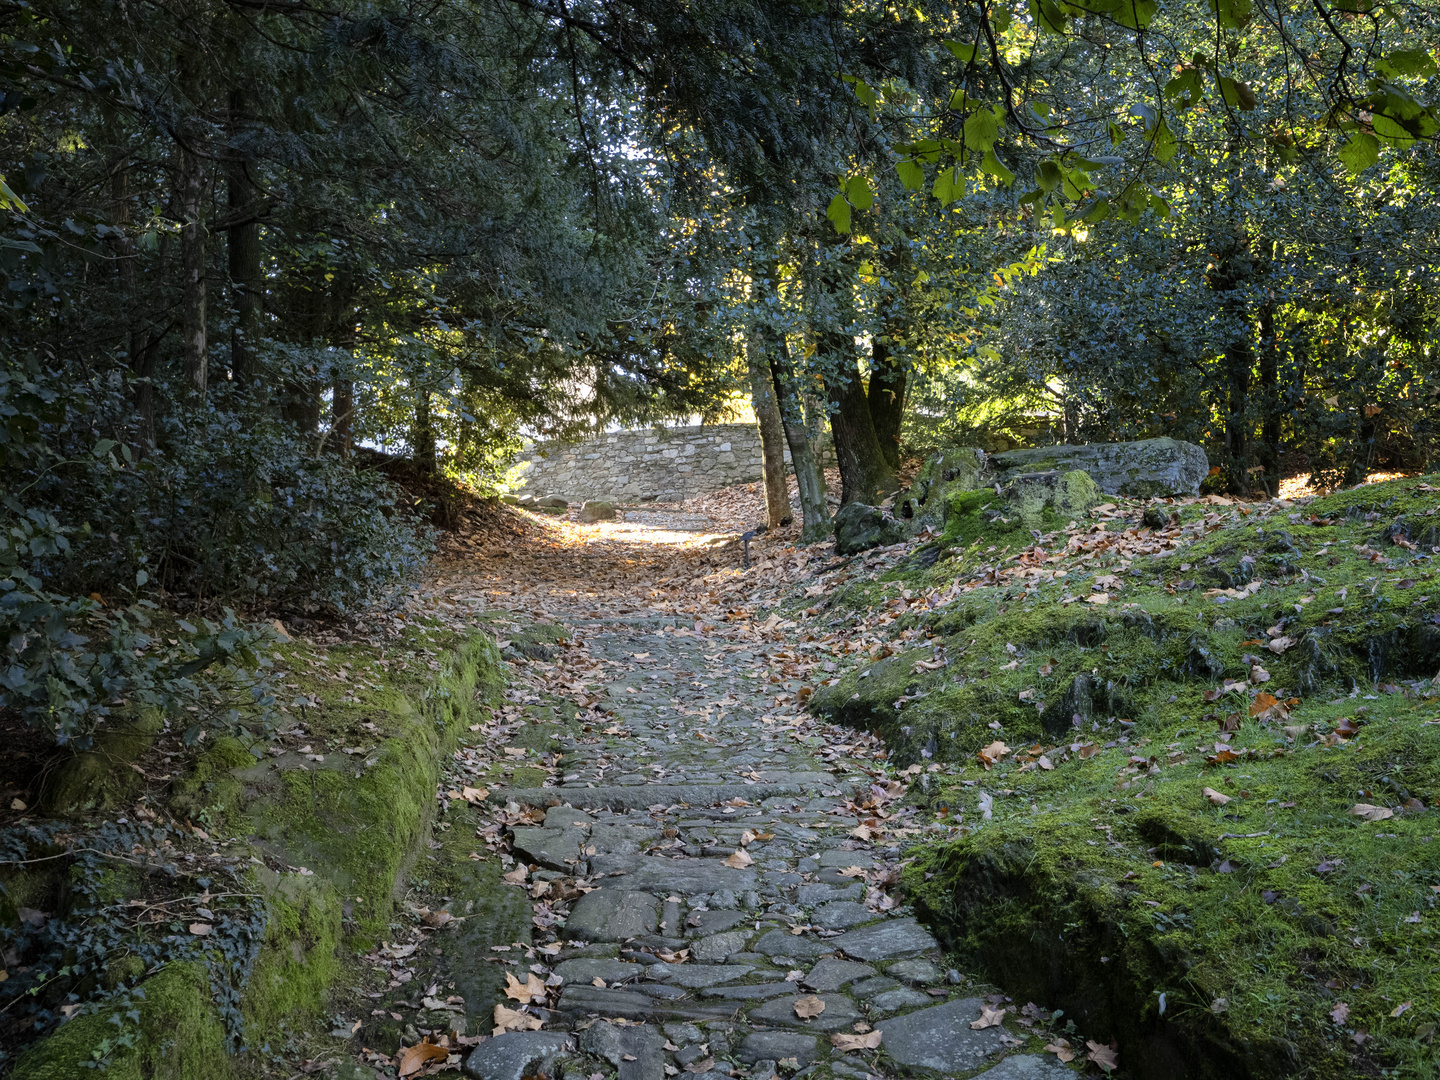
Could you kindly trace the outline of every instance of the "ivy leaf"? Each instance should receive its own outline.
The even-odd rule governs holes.
[[[1367,132],[1362,132],[1355,135],[1338,151],[1341,160],[1352,175],[1357,175],[1376,163],[1379,157],[1379,144],[1375,136]]]
[[[826,216],[832,223],[838,234],[849,234],[851,227],[851,207],[843,195],[837,194],[831,201],[826,212]]]

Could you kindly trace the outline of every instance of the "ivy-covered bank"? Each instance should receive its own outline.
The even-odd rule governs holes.
[[[285,638],[273,645],[278,732],[244,716],[232,735],[189,749],[159,720],[144,723],[62,763],[46,785],[42,815],[26,815],[3,830],[0,919],[5,935],[5,1046],[29,1048],[0,1062],[14,1080],[68,1080],[97,1065],[110,1077],[206,1080],[256,1071],[295,1033],[319,1018],[337,977],[389,933],[405,880],[430,836],[442,768],[463,734],[487,716],[501,689],[501,660],[492,638],[464,635],[430,621],[386,642],[315,645]]]
[[[962,964],[990,976],[1018,1001],[1061,1009],[1099,1039],[1117,1038],[1127,1071],[1142,1077],[1435,1076],[1440,1000],[1440,546],[1440,476],[1380,483],[1304,502],[1109,502],[1069,522],[1019,530],[1012,510],[995,497],[956,509],[946,534],[868,581],[855,574],[809,610],[832,624],[871,628],[876,640],[854,635],[859,658],[813,695],[817,712],[884,734],[901,766],[915,763],[916,789],[943,838],[914,848],[906,881],[911,897]]]

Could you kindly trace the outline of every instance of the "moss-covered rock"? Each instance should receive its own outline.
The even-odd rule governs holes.
[[[1197,445],[1169,438],[1158,438],[1133,442],[1054,446],[1010,451],[990,456],[988,464],[1003,485],[1008,474],[1080,470],[1086,472],[1104,493],[1138,497],[1196,495],[1210,468],[1205,451]]]
[[[74,1018],[20,1056],[11,1074],[12,1080],[77,1080],[83,1076],[100,1075],[113,1080],[225,1080],[235,1074],[235,1060],[228,1052],[224,1027],[211,1002],[209,979],[203,964],[174,963],[145,981],[129,1003],[113,1005],[94,1013]],[[111,1021],[126,1012],[134,1013],[120,1024]]]
[[[43,788],[40,810],[48,816],[66,817],[114,810],[133,798],[143,784],[143,779],[131,766],[152,747],[163,727],[163,719],[157,711],[147,710],[134,718],[120,720],[95,736],[92,746],[62,759],[50,774]]]

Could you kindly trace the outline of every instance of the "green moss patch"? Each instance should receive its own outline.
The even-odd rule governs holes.
[[[1122,503],[1036,537],[995,511],[993,491],[962,494],[939,560],[911,558],[886,574],[833,592],[826,618],[854,618],[875,636],[811,701],[824,716],[883,734],[898,765],[943,763],[912,791],[950,834],[916,849],[906,883],[918,907],[964,965],[983,971],[1015,998],[1063,1008],[1088,1035],[1120,1039],[1122,1064],[1137,1075],[1248,1076],[1433,1076],[1440,997],[1440,579],[1431,550],[1440,477],[1388,482],[1300,504]]]

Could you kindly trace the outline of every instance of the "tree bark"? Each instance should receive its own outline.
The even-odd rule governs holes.
[[[858,502],[877,506],[886,495],[899,489],[894,469],[886,459],[875,431],[865,390],[860,378],[852,339],[844,332],[827,332],[821,335],[821,370],[830,409],[831,430],[842,483],[841,503]]]
[[[786,340],[781,332],[768,328],[763,331],[765,350],[775,391],[775,399],[785,437],[790,449],[792,467],[796,476],[802,513],[802,544],[816,542],[830,535],[831,529],[824,475],[810,441],[801,404],[800,389],[794,374]]]
[[[1263,469],[1260,480],[1270,498],[1278,497],[1280,480],[1280,434],[1279,350],[1275,335],[1273,293],[1261,305],[1259,315],[1259,378],[1261,401],[1261,436],[1256,456]]]
[[[254,186],[250,173],[252,162],[244,152],[232,147],[226,164],[228,209],[232,222],[228,232],[227,247],[230,286],[235,319],[231,342],[231,368],[234,379],[242,385],[253,386],[258,374],[257,348],[262,338],[264,283],[259,221],[256,217]],[[229,125],[232,142],[240,134],[246,108],[245,90],[237,89],[231,92],[229,103]]]
[[[766,525],[770,530],[792,522],[785,465],[783,425],[765,352],[763,337],[759,332],[753,332],[747,347],[747,360],[751,389],[752,404],[756,417],[762,455],[763,476],[766,500]]]
[[[418,391],[416,402],[414,435],[412,441],[413,460],[418,470],[425,474],[434,474],[436,467],[436,440],[431,411],[430,390]]]
[[[898,469],[900,464],[900,439],[907,385],[907,372],[904,365],[895,358],[888,343],[877,340],[872,342],[871,371],[867,396],[869,410],[882,455],[892,469]]]
[[[180,224],[182,354],[184,378],[193,392],[203,399],[208,384],[208,348],[206,318],[207,292],[205,257],[206,238],[203,211],[207,172],[202,150],[202,126],[197,113],[202,100],[198,58],[186,51],[179,56],[178,79],[190,115],[179,125],[174,215]]]

